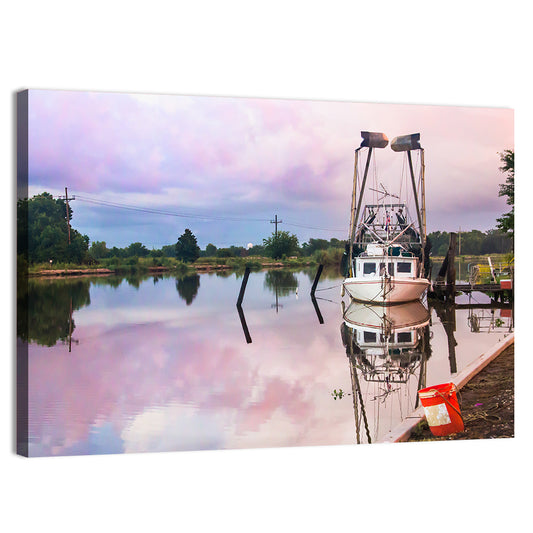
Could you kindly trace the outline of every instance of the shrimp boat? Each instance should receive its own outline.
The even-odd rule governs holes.
[[[389,141],[383,133],[362,131],[362,144],[355,152],[354,174],[349,237],[341,267],[344,274],[343,288],[354,300],[386,305],[420,300],[429,286],[430,264],[429,258],[430,244],[426,237],[425,223],[424,166],[424,152],[420,145],[420,133],[393,138],[391,145],[392,151],[405,153],[409,171],[401,178],[400,193],[413,197],[416,218],[412,222],[407,203],[401,202],[401,196],[389,192],[382,183],[377,184],[377,174],[374,175],[375,188],[368,187],[376,201],[363,205],[367,184],[373,150],[385,148]],[[417,180],[413,167],[412,151],[419,153],[420,172]],[[368,148],[363,175],[359,177],[359,159],[364,148]]]

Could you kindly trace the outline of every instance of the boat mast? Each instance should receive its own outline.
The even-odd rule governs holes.
[[[364,190],[368,174],[369,166],[373,149],[370,145],[368,152],[363,179],[361,186],[358,202],[357,208],[354,220],[354,227],[353,232],[355,238],[355,225],[359,217],[361,207],[362,203]]]
[[[351,275],[354,276],[353,265],[353,259],[352,255],[357,223],[360,214],[369,167],[372,154],[374,148],[382,148],[386,147],[388,143],[388,139],[383,133],[375,132],[362,131],[361,135],[363,139],[359,148],[356,149],[355,154],[354,171],[352,199],[350,229],[349,258]],[[359,197],[357,203],[357,207],[354,216],[354,209],[356,198],[357,168],[358,162],[359,150],[364,147],[368,147],[368,153],[363,177],[359,193]]]
[[[354,217],[355,211],[356,189],[358,158],[360,147],[355,150],[354,171],[352,197],[350,215],[350,223],[349,246],[350,275],[354,277],[352,256],[353,252],[353,247],[355,236],[355,222]]]
[[[412,161],[411,153],[410,149],[407,153],[408,160],[414,196],[415,205],[417,214],[421,239],[422,248],[424,247],[425,241],[424,225],[423,221],[422,212],[420,208],[416,187],[416,183],[413,168]]]
[[[424,243],[426,239],[426,216],[425,193],[425,162],[424,155],[425,153],[423,148],[420,148],[421,160],[421,193],[422,211],[423,229]]]
[[[359,218],[360,211],[363,198],[363,194],[368,174],[369,166],[373,148],[369,147],[363,178],[361,186],[360,191],[357,207],[354,218],[352,220],[352,224],[350,238],[350,254],[349,258],[350,262],[351,275],[354,276],[355,274],[353,271],[353,259],[352,255],[356,229],[357,222]],[[355,203],[356,190],[356,179],[354,175],[354,184],[353,197],[352,201]],[[357,163],[359,147],[356,151],[356,165]]]
[[[421,262],[420,267],[421,275],[423,275],[424,268],[426,232],[425,197],[425,189],[424,174],[425,170],[424,157],[424,152],[420,144],[420,133],[401,136],[394,138],[391,144],[392,151],[399,152],[406,151],[409,165],[414,198],[418,221],[421,244]],[[411,153],[412,150],[420,150],[421,156],[421,193],[422,207],[420,207],[413,167]]]

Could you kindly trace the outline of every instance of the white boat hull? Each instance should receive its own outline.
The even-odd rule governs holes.
[[[386,323],[391,330],[397,332],[401,332],[424,327],[430,322],[430,313],[420,300],[416,300],[403,304],[388,306],[384,306],[373,304],[364,304],[352,300],[343,314],[344,321],[349,327],[356,328],[363,328],[369,330],[383,331]]]
[[[391,304],[408,302],[420,299],[424,294],[431,283],[425,278],[407,279],[403,279],[393,278],[362,279],[358,278],[346,278],[343,283],[344,288],[351,298],[364,302],[370,302],[378,304]]]

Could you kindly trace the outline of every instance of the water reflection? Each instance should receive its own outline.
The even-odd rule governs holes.
[[[385,405],[380,409],[392,411],[389,403],[397,402],[400,412],[410,412],[417,407],[417,395],[411,393],[425,387],[426,373],[426,363],[431,354],[429,346],[430,311],[419,301],[393,306],[368,305],[352,301],[343,312],[343,321],[341,325],[341,338],[349,360],[357,443],[365,442],[370,443],[377,440],[379,433],[371,431],[367,411],[369,402],[378,402]],[[380,410],[373,407],[373,427],[379,427]],[[365,435],[361,432],[364,426]]]
[[[264,280],[264,287],[275,294],[275,303],[271,303],[271,308],[276,308],[276,314],[283,305],[279,303],[279,297],[285,297],[295,293],[297,294],[298,288],[298,280],[293,272],[285,270],[273,270],[266,272]]]
[[[18,284],[17,295],[17,337],[25,342],[32,342],[45,346],[53,346],[59,342],[71,344],[76,341],[71,337],[76,328],[76,322],[73,317],[73,313],[91,304],[90,291],[91,286],[108,287],[118,289],[124,281],[138,291],[141,286],[150,276],[107,276],[104,277],[44,279],[30,279]],[[175,278],[176,290],[187,306],[191,305],[198,293],[200,285],[200,275],[193,275]],[[168,276],[158,275],[153,277],[153,285]]]
[[[30,279],[19,285],[17,293],[17,335],[22,341],[35,343],[45,346],[54,346],[58,341],[69,342],[76,325],[72,315],[74,311],[90,305],[90,283],[87,279],[37,280]]]
[[[501,331],[512,333],[514,326],[514,319],[512,309],[506,308],[487,308],[473,307],[468,310],[468,321],[470,329],[473,333]]]
[[[235,303],[243,282],[241,272],[223,278],[214,273],[180,277],[167,274],[132,278],[121,277],[33,280],[18,293],[17,326],[20,337],[28,342],[29,416],[29,441],[32,455],[47,455],[193,449],[344,444],[379,441],[417,407],[417,390],[431,383],[444,383],[498,341],[512,326],[512,307],[486,302],[469,304],[466,296],[453,305],[431,302],[429,306],[419,303],[383,308],[353,302],[341,309],[340,278],[321,277],[317,291],[323,298],[309,297],[316,269],[299,272],[252,272],[243,304],[235,314]],[[330,398],[333,387],[342,387],[351,398],[336,403]],[[279,314],[272,313],[273,293],[285,306]],[[493,317],[490,329],[483,327],[485,315]],[[72,343],[73,358],[61,343]]]
[[[184,299],[187,305],[190,306],[197,295],[200,285],[200,276],[196,274],[197,275],[187,276],[181,277],[176,279],[176,288],[181,298]]]

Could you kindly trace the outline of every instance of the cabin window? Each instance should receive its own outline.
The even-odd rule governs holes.
[[[368,274],[375,273],[376,271],[376,263],[366,262],[365,261],[363,268],[363,272],[364,274]]]
[[[364,342],[376,342],[377,338],[377,337],[376,333],[372,332],[364,331]]]
[[[394,265],[391,261],[389,264],[388,262],[388,270],[389,276],[394,276]]]
[[[397,334],[397,341],[401,343],[404,342],[410,342],[411,340],[411,332],[401,332]]]
[[[411,263],[407,262],[398,262],[397,265],[397,272],[400,273],[410,273],[411,271]]]

